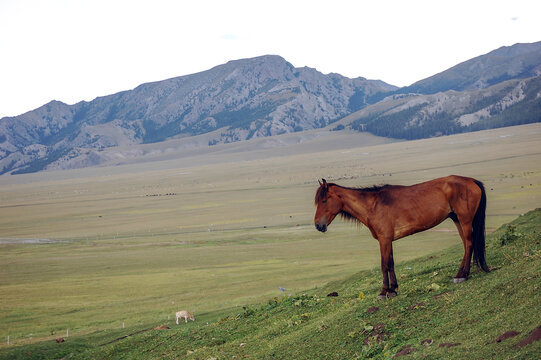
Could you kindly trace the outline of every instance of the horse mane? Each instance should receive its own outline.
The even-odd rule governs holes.
[[[381,185],[374,185],[370,187],[358,188],[350,188],[348,189],[355,190],[366,192],[377,192],[383,189],[393,186],[393,185],[388,184],[385,184]]]
[[[358,224],[359,226],[362,225],[362,222],[358,219],[349,213],[345,211],[342,210],[339,214],[343,220],[353,222]]]
[[[328,188],[326,187],[322,184],[318,189],[315,196],[315,205],[317,206],[319,202],[323,200],[326,197]],[[328,186],[331,185],[335,185],[333,184],[327,184]]]
[[[370,193],[378,192],[394,185],[387,184],[379,185],[375,185],[367,187],[347,187],[338,185],[334,183],[326,183],[327,186],[321,185],[318,189],[315,196],[315,205],[316,205],[327,196],[328,188],[332,186],[336,186],[344,189],[362,192],[372,192]],[[347,216],[352,217],[351,214]]]
[[[367,187],[346,187],[338,185],[334,183],[326,183],[327,186],[321,185],[318,189],[315,196],[315,203],[316,205],[326,197],[329,187],[336,186],[341,188],[358,192],[363,192],[376,193],[382,190],[392,186],[388,184],[379,185],[375,185]],[[362,225],[362,222],[354,216],[346,211],[342,210],[339,214],[343,220],[352,222]]]
[[[354,191],[358,192],[371,193],[375,194],[382,202],[387,203],[391,201],[387,192],[381,191],[394,185],[384,184],[382,185],[375,185],[368,187],[359,187],[355,188],[347,187],[343,187],[343,188]],[[343,210],[339,214],[343,220],[355,223],[359,226],[362,226],[363,224],[360,220],[351,214]]]

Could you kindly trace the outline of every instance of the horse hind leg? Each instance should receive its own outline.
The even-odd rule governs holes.
[[[469,276],[472,253],[473,248],[472,235],[472,227],[471,223],[460,222],[456,214],[452,213],[448,216],[452,219],[456,226],[463,243],[464,249],[464,256],[460,266],[457,274],[454,279],[454,283],[459,283],[465,281]]]

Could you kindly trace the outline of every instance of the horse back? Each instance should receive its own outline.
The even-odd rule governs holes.
[[[371,220],[374,226],[378,228],[377,233],[384,231],[390,236],[397,239],[434,227],[446,219],[453,212],[471,222],[480,200],[481,190],[473,178],[452,175],[409,186],[389,186],[381,189],[377,195],[377,206]]]

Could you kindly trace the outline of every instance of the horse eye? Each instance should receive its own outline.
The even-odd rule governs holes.
[[[327,201],[327,199],[325,199],[321,201],[324,203],[328,202]]]

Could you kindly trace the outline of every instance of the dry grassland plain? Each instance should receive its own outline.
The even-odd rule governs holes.
[[[318,178],[349,186],[367,186],[387,183],[407,185],[451,174],[471,176],[484,182],[488,194],[487,225],[488,232],[541,204],[541,124],[528,125],[408,142],[393,142],[366,134],[342,132],[313,132],[304,140],[299,134],[237,144],[222,145],[196,151],[174,151],[140,162],[128,161],[123,165],[0,177],[0,340],[9,337],[12,345],[53,338],[69,330],[71,336],[147,324],[173,324],[175,311],[186,309],[194,312],[198,321],[206,321],[237,310],[241,306],[281,295],[280,286],[289,295],[379,265],[379,246],[366,229],[337,219],[323,235],[313,228],[314,198]],[[436,228],[395,242],[396,263],[461,243],[453,223],[447,220]]]

